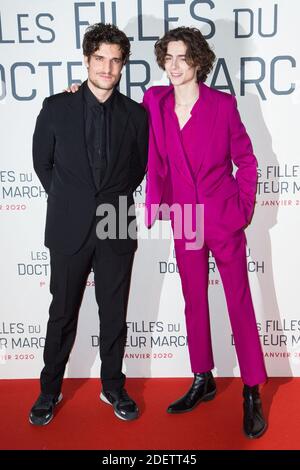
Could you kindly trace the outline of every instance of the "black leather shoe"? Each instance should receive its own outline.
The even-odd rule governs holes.
[[[31,409],[29,417],[29,422],[34,425],[40,426],[47,425],[52,419],[54,415],[54,409],[57,404],[62,400],[63,396],[61,393],[58,395],[54,395],[41,393]]]
[[[104,391],[103,389],[100,395],[100,399],[106,403],[113,406],[115,415],[119,418],[123,420],[132,420],[137,418],[139,414],[138,408],[135,402],[129,396],[124,388],[120,389],[122,390]]]
[[[244,411],[244,417],[243,422],[244,432],[247,437],[251,439],[257,438],[263,435],[267,428],[267,424],[264,418],[262,410],[262,405],[260,397],[258,385],[252,387],[244,385],[243,393],[244,401],[243,405]]]
[[[216,392],[216,385],[211,371],[204,373],[200,373],[194,374],[194,380],[192,385],[188,392],[181,398],[170,405],[167,410],[168,413],[182,413],[192,411],[200,402],[212,400],[215,396]]]

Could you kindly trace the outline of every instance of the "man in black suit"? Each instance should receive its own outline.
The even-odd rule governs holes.
[[[126,35],[113,25],[99,23],[88,28],[83,40],[83,53],[89,77],[76,94],[61,93],[47,98],[37,119],[33,140],[33,156],[34,168],[48,196],[48,203],[45,234],[45,245],[50,249],[51,269],[50,291],[53,297],[50,307],[44,354],[45,365],[41,373],[41,393],[31,410],[29,420],[33,425],[47,425],[53,417],[54,408],[62,398],[61,389],[66,364],[75,339],[79,309],[90,269],[94,269],[96,298],[99,307],[100,327],[100,349],[102,390],[100,398],[113,407],[116,416],[127,421],[138,417],[138,407],[124,389],[125,377],[121,370],[126,338],[126,311],[133,258],[137,245],[133,192],[143,180],[147,162],[148,125],[146,111],[138,104],[120,93],[116,88],[121,76],[121,71],[130,54],[130,43]]]

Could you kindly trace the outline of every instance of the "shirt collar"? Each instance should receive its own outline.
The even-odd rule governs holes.
[[[96,105],[104,106],[107,109],[112,109],[114,100],[116,93],[116,89],[115,87],[113,91],[109,98],[104,102],[103,103],[99,102],[95,95],[92,92],[88,86],[87,82],[83,83],[84,89],[84,99],[88,107],[92,107]]]

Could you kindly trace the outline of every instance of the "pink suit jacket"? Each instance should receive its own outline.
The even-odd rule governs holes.
[[[257,161],[254,155],[250,139],[240,118],[235,97],[211,88],[200,82],[200,97],[199,108],[205,117],[199,124],[199,133],[194,136],[195,144],[199,150],[199,162],[196,174],[191,173],[180,139],[180,134],[174,125],[168,105],[171,96],[174,92],[173,86],[154,86],[147,90],[144,96],[143,103],[149,114],[150,130],[148,164],[146,187],[146,224],[149,229],[157,218],[170,218],[157,210],[162,203],[194,204],[203,202],[206,216],[206,224],[211,225],[218,229],[232,232],[245,226],[251,221],[255,200],[257,177]],[[233,162],[238,169],[233,177]]]

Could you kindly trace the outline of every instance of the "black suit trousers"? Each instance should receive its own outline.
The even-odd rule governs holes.
[[[41,389],[43,393],[56,394],[60,392],[66,365],[75,339],[79,312],[80,307],[88,276],[93,266],[94,274],[96,299],[99,306],[101,375],[103,390],[117,390],[124,386],[125,376],[122,372],[122,364],[127,335],[126,318],[127,305],[134,252],[119,254],[115,253],[107,240],[99,240],[96,236],[96,222],[92,228],[86,241],[79,251],[72,255],[61,254],[50,249],[51,270],[50,291],[53,297],[49,311],[44,357],[45,365],[41,373]]]

